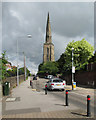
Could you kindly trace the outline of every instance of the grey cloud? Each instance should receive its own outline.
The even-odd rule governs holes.
[[[50,14],[50,20],[52,32],[52,39],[55,46],[55,56],[56,60],[57,60],[64,50],[69,41],[70,41],[77,38],[82,38],[82,36],[87,36],[89,43],[91,38],[93,37],[93,19],[94,21],[93,12],[93,3],[66,3],[59,3],[53,2],[55,3],[50,2],[46,3],[25,2],[16,2],[14,3],[10,2],[8,3],[3,3],[3,14],[2,18],[3,22],[2,21],[3,29],[3,50],[7,50],[8,54],[15,54],[16,56],[16,46],[17,48],[16,42],[17,38],[19,42],[18,48],[19,46],[19,51],[24,51],[26,55],[26,56],[30,58],[29,61],[32,62],[37,65],[41,63],[43,60],[43,44],[45,41],[45,37],[47,16],[48,10]],[[31,34],[33,38],[29,39],[26,36],[27,34]],[[22,56],[21,52],[19,54]],[[55,36],[53,35],[57,35],[57,37]]]

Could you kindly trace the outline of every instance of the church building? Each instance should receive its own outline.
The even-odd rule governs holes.
[[[55,61],[54,52],[54,44],[52,42],[51,29],[51,27],[49,17],[49,12],[48,15],[46,28],[46,38],[45,42],[43,46],[43,61],[44,63],[48,61]]]

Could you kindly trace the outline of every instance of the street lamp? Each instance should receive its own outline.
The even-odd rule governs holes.
[[[32,35],[28,34],[30,35],[27,35],[28,38],[32,38]]]
[[[74,62],[73,58],[74,52],[73,54],[74,48],[72,48],[72,89],[73,91],[73,86],[74,78],[75,68],[73,64],[73,60]]]
[[[18,39],[17,39],[17,86],[19,86],[19,74],[18,74]],[[30,34],[27,35],[27,38],[32,38],[32,36]],[[25,69],[25,77],[26,77],[26,69]],[[26,67],[25,67],[26,68]]]
[[[18,38],[17,40],[17,86],[19,86],[19,81],[18,70]]]

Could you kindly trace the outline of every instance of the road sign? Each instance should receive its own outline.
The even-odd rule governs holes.
[[[73,65],[72,69],[72,73],[75,73],[75,67]]]

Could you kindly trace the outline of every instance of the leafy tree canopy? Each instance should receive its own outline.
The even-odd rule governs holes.
[[[6,52],[5,50],[2,54],[2,63],[5,64],[9,62],[7,61],[5,55],[6,57]]]
[[[64,71],[66,71],[71,70],[72,66],[72,48],[74,48],[73,52],[74,54],[73,55],[74,61],[74,65],[77,70],[79,70],[79,69],[84,67],[86,63],[87,65],[88,61],[93,55],[94,48],[84,39],[80,40],[82,41],[78,41],[74,42],[74,40],[68,44],[64,53],[63,53],[58,61],[59,65],[59,69],[60,68]]]
[[[42,73],[42,74],[46,73],[55,75],[58,71],[58,64],[55,62],[45,62],[47,63],[40,64],[39,67],[39,72],[37,73]]]

